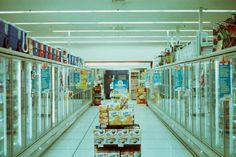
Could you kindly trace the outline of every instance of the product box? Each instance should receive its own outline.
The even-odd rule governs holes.
[[[121,156],[122,157],[133,157],[133,151],[128,149],[121,150],[121,154],[120,152]]]
[[[9,48],[16,51],[19,51],[20,46],[19,44],[20,40],[19,42],[20,36],[20,32],[18,28],[14,26],[9,24],[8,26],[7,24],[8,28],[8,34],[9,44]]]
[[[7,24],[1,20],[0,21],[0,47],[6,47],[5,43],[7,35],[6,29],[5,28]]]
[[[52,47],[50,46],[48,46],[48,59],[52,59],[53,54],[52,49]]]
[[[96,152],[95,157],[108,157],[108,154],[106,153],[97,153]]]
[[[35,56],[39,56],[38,53],[38,42],[36,40],[32,40],[33,46],[33,55]]]
[[[121,125],[120,115],[120,111],[109,111],[109,125]]]
[[[38,56],[44,58],[44,47],[42,43],[38,43]]]
[[[120,152],[118,151],[111,151],[107,154],[108,156],[109,157],[120,157]]]
[[[54,48],[52,48],[52,60],[56,61],[56,49]]]
[[[147,99],[146,94],[147,96],[146,89],[145,87],[138,87],[136,90],[136,100],[138,104],[147,104]]]
[[[129,129],[118,129],[117,132],[117,144],[121,146],[125,144],[128,144],[129,137],[128,139],[129,133]]]
[[[94,144],[97,145],[103,145],[105,142],[105,138],[106,134],[105,133],[105,129],[94,129],[93,134],[94,132]]]
[[[61,59],[60,54],[60,50],[57,49],[56,52],[56,61],[60,61]]]
[[[137,151],[137,150],[133,152],[133,157],[141,157],[141,151]]]
[[[118,103],[109,103],[108,108],[109,111],[118,111],[122,108],[121,107],[120,103],[116,102]]]
[[[117,138],[116,137],[117,133],[117,129],[106,129],[105,132],[105,139],[104,144],[116,144],[117,142]]]
[[[45,43],[43,46],[43,53],[44,51],[43,58],[49,59],[48,58],[48,47]]]
[[[128,139],[129,137],[128,141],[129,139],[129,144],[141,144],[141,129],[135,128],[133,129],[129,129],[129,132]]]
[[[130,125],[134,124],[134,110],[132,109],[124,109],[120,111],[120,117],[122,126],[123,125]]]

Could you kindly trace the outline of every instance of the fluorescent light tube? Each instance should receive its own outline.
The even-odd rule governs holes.
[[[71,37],[67,36],[47,36],[43,37],[43,36],[41,37],[33,37],[31,38],[38,39],[87,39],[102,38],[100,39],[109,38],[165,38],[168,36],[69,36]],[[182,38],[193,38],[197,36],[195,36],[179,36]]]
[[[88,33],[93,32],[91,33],[98,32],[176,32],[176,30],[53,30],[53,32],[58,33],[67,33],[69,32],[74,33],[72,32],[76,33],[74,32],[83,33]],[[200,30],[180,30],[180,32],[193,32],[198,31]],[[213,31],[211,30],[202,30],[205,31]]]
[[[165,43],[169,41],[163,40],[150,40],[134,41],[101,41],[97,40],[99,41],[48,41],[46,42],[45,40],[45,43],[52,44],[65,44],[69,43],[73,44],[86,43]],[[191,42],[189,41],[183,40],[185,41],[180,41],[183,42]]]
[[[41,10],[29,11],[31,10],[25,11],[0,11],[0,14],[41,14],[58,13],[162,13],[160,12],[167,13],[197,13],[200,11],[197,9],[195,10],[43,10],[45,11]],[[203,10],[203,12],[223,13],[235,13],[236,11],[236,10]]]
[[[105,25],[122,24],[197,24],[200,22],[196,21],[155,21],[157,22],[153,21],[148,21],[150,22],[146,21],[148,22],[17,22],[13,24],[18,25],[96,25],[96,24],[101,25]],[[206,24],[210,24],[212,22],[208,21],[206,21],[202,23]]]

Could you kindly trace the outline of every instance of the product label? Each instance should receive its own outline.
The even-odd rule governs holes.
[[[220,98],[222,98],[226,96],[229,96],[231,93],[231,85],[230,70],[230,63],[228,62],[224,63],[220,63],[219,68],[219,94]]]
[[[182,70],[180,69],[176,69],[174,73],[174,85],[175,89],[178,89],[182,87],[183,85],[183,77]]]
[[[154,85],[159,85],[163,83],[161,73],[157,71],[157,73],[156,71],[153,75],[153,79]]]
[[[128,89],[128,80],[114,80],[113,83],[113,88],[115,89],[124,88]]]
[[[42,69],[41,72],[41,77],[42,89],[41,87],[42,91],[49,91],[50,87],[50,72],[49,68],[45,68],[47,69]]]

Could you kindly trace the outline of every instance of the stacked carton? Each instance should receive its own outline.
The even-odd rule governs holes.
[[[94,130],[94,136],[95,156],[98,157],[141,157],[141,130],[138,124],[134,124],[134,109],[132,105],[127,103],[129,99],[125,96],[117,95],[116,100],[102,102],[104,103],[99,106],[99,120],[100,126],[97,126]]]

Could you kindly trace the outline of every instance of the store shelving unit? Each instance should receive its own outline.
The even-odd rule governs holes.
[[[140,72],[137,70],[131,70],[130,75],[130,83],[131,81],[130,86],[131,86],[130,89],[130,93],[131,99],[135,100],[136,98],[136,89],[139,85],[140,76]]]

